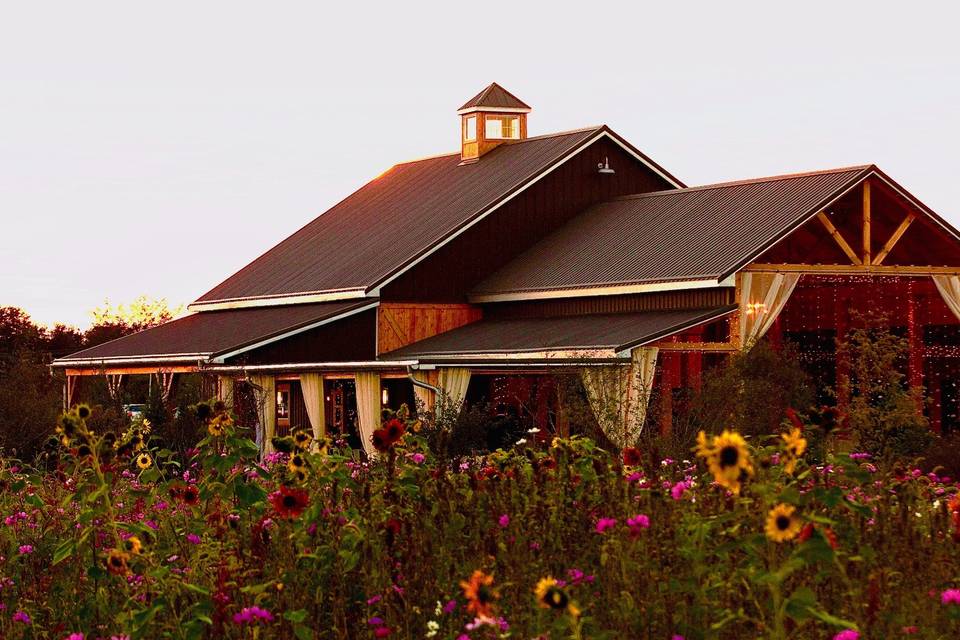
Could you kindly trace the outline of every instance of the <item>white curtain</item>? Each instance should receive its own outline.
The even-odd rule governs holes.
[[[739,334],[741,349],[750,349],[773,325],[799,281],[800,274],[768,273],[754,273],[746,272],[741,275],[740,305],[739,314]]]
[[[379,374],[374,372],[359,372],[355,374],[356,397],[360,436],[364,449],[369,456],[376,455],[371,440],[373,432],[381,425],[381,391]]]
[[[217,381],[217,399],[221,401],[229,408],[233,408],[234,390],[234,379],[229,376],[218,376]]]
[[[658,349],[653,347],[643,347],[634,350],[630,365],[586,367],[581,371],[581,378],[591,407],[600,427],[613,444],[621,448],[634,444],[642,431],[645,420],[654,379]]]
[[[325,435],[324,396],[324,385],[322,375],[318,373],[306,373],[300,375],[300,383],[306,411],[311,424],[314,439],[318,440]]]
[[[256,438],[257,444],[262,454],[267,454],[273,451],[272,439],[275,435],[276,419],[276,390],[274,377],[269,375],[251,375],[250,379],[254,386],[256,399],[259,412],[259,423]]]
[[[451,407],[455,412],[461,410],[465,399],[471,375],[470,370],[466,368],[440,368],[438,375],[438,386],[442,391],[449,402]]]
[[[932,278],[944,301],[955,316],[960,320],[960,276],[950,275],[934,275]]]
[[[432,411],[435,407],[435,393],[429,389],[413,385],[414,392],[417,405],[417,409],[422,409],[427,412]],[[414,370],[413,377],[418,380],[437,387],[437,375],[435,370]]]

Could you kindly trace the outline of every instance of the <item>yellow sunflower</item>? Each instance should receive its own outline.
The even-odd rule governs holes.
[[[749,449],[745,440],[738,433],[725,430],[718,436],[713,436],[709,442],[705,433],[701,431],[697,438],[696,455],[705,459],[709,470],[713,476],[716,483],[726,488],[735,494],[739,494],[741,481],[746,477],[752,476],[754,472]]]
[[[304,451],[308,449],[313,439],[312,435],[306,431],[300,430],[295,433],[294,438],[294,442],[297,449],[301,451]]]
[[[116,575],[126,575],[129,571],[128,562],[130,557],[128,553],[115,549],[110,550],[106,559],[106,565],[109,572]]]
[[[302,455],[296,453],[290,457],[288,464],[288,468],[291,472],[295,474],[299,472],[304,472],[306,467],[306,462]]]
[[[803,437],[800,428],[793,428],[789,433],[781,434],[784,444],[784,454],[783,461],[784,469],[787,474],[793,474],[800,456],[805,452],[807,445],[807,440]]]
[[[137,536],[131,536],[124,541],[124,546],[125,550],[135,555],[139,555],[142,550],[142,544],[140,540]]]
[[[138,467],[142,470],[148,469],[152,464],[152,459],[150,455],[146,453],[141,453],[136,459],[136,463]]]
[[[802,527],[801,521],[795,517],[795,506],[780,503],[768,512],[765,528],[765,532],[768,539],[778,543],[789,541],[796,537],[799,533]]]

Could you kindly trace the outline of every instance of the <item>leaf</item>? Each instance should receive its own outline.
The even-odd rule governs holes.
[[[817,608],[809,608],[808,611],[811,616],[823,622],[836,627],[858,631],[857,625],[853,622],[842,619]]]
[[[808,587],[800,587],[790,596],[785,605],[786,613],[792,618],[797,621],[807,620],[811,617],[809,609],[817,605],[816,597],[813,591]]]
[[[248,507],[263,501],[267,494],[265,490],[258,485],[245,482],[243,478],[239,478],[233,482],[234,494],[241,506]]]
[[[283,614],[283,617],[287,620],[293,623],[299,624],[305,621],[308,615],[306,609],[302,609],[294,611],[288,611]]]
[[[210,596],[210,591],[205,588],[195,584],[187,582],[180,583],[188,590],[206,596]]]
[[[76,548],[76,541],[71,538],[61,543],[55,550],[53,555],[52,564],[55,565],[70,557],[74,552]]]
[[[301,625],[294,626],[294,633],[298,640],[313,640],[314,636],[313,633],[309,627]]]

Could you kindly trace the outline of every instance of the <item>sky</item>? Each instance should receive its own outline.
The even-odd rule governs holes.
[[[494,80],[534,107],[528,121],[531,135],[606,123],[689,185],[874,162],[946,219],[960,225],[957,150],[960,146],[960,44],[955,3],[809,2],[605,2],[369,3],[203,1],[150,3],[122,1],[0,2],[0,305],[22,306],[37,322],[88,326],[90,310],[108,301],[119,305],[144,294],[178,304],[190,302],[394,163],[459,149],[457,107]]]

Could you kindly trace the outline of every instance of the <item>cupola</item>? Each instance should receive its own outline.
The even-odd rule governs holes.
[[[528,105],[496,83],[492,83],[458,109],[457,113],[461,116],[461,164],[473,163],[486,153],[501,144],[525,139],[527,135],[527,114],[532,110]]]

